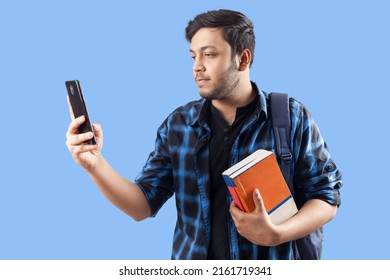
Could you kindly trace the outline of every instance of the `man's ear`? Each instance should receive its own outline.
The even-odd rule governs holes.
[[[239,64],[239,71],[245,71],[243,70],[249,69],[252,56],[252,54],[250,50],[249,49],[245,49],[242,53],[240,57]]]

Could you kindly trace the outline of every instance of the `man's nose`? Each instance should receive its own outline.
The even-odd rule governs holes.
[[[201,72],[205,71],[205,67],[201,60],[199,59],[195,59],[194,62],[193,67],[193,71],[196,72]]]

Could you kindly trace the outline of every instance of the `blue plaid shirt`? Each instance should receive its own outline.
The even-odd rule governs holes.
[[[142,189],[150,206],[153,216],[155,216],[164,203],[174,194],[176,199],[177,219],[174,235],[172,255],[172,259],[206,259],[210,240],[211,218],[209,191],[210,187],[210,173],[213,169],[209,165],[209,151],[210,129],[207,123],[206,100],[200,99],[178,108],[172,113],[167,118],[158,129],[155,147],[142,170],[135,180],[136,184]],[[292,174],[294,174],[295,196],[298,205],[302,205],[307,200],[317,198],[334,205],[340,205],[339,189],[342,185],[341,174],[330,156],[329,151],[317,127],[307,109],[299,102],[290,97],[291,122],[292,126],[291,137],[291,146],[293,154]],[[258,149],[265,149],[275,152],[274,137],[269,112],[269,94],[259,90],[258,105],[254,113],[244,125],[231,150],[230,164],[233,165]],[[253,244],[238,234],[233,221],[230,216],[228,221],[230,253],[232,259],[292,259],[292,241],[273,247],[264,247]],[[231,197],[227,196],[227,208],[231,201]]]

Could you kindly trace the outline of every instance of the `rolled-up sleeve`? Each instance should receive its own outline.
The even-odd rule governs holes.
[[[158,128],[155,144],[155,149],[150,154],[144,166],[135,179],[135,183],[139,186],[144,193],[151,209],[151,216],[155,216],[164,203],[173,195],[174,191],[172,185],[172,166],[169,154],[169,149],[167,135],[167,120]]]
[[[297,125],[294,141],[296,160],[294,175],[294,183],[297,201],[300,207],[308,200],[313,199],[320,199],[334,205],[340,206],[340,189],[342,185],[342,174],[331,157],[328,147],[311,115],[301,103],[297,117],[300,118],[296,121]]]

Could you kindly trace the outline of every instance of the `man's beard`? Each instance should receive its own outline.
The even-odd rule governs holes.
[[[199,92],[202,97],[208,100],[220,100],[225,98],[229,96],[238,85],[240,80],[238,73],[238,69],[235,63],[235,61],[232,61],[230,66],[223,72],[217,84],[214,84],[214,88],[207,92],[203,92],[201,91]]]

